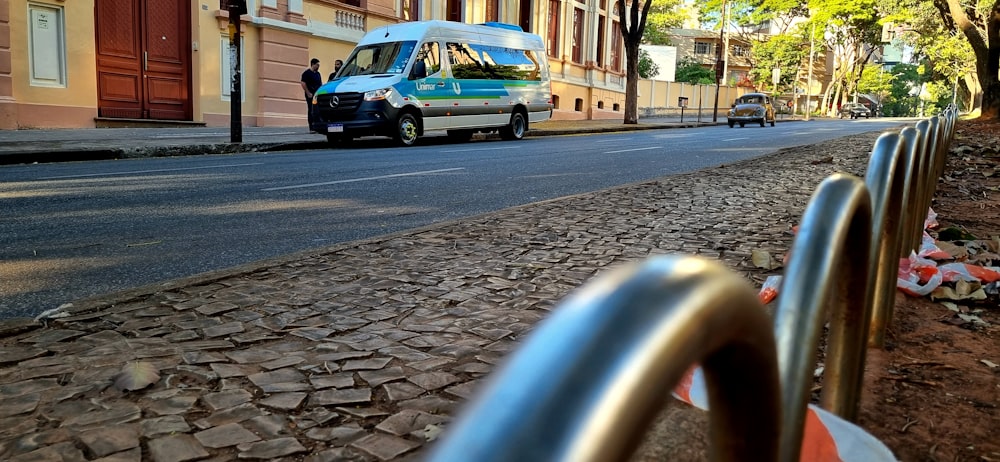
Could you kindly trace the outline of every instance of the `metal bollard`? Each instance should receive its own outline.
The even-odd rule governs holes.
[[[909,176],[912,169],[913,153],[906,148],[906,139],[899,133],[884,133],[875,141],[865,178],[865,183],[871,196],[872,210],[872,246],[869,265],[869,286],[872,290],[870,322],[868,345],[879,348],[884,348],[885,330],[892,318],[896,291],[903,225],[913,213],[907,210],[908,185],[912,180]]]
[[[915,210],[911,220],[910,227],[907,231],[909,235],[910,250],[919,251],[924,228],[923,224],[927,215],[927,209],[924,204],[925,191],[927,187],[927,178],[932,167],[929,147],[930,125],[929,120],[920,120],[914,127],[918,135],[916,143],[916,167],[910,191],[913,198],[912,203],[907,205]]]
[[[621,460],[632,451],[650,422],[670,397],[670,391],[690,366],[700,361],[705,371],[709,396],[711,457],[717,461],[776,461],[780,425],[778,375],[768,317],[747,282],[718,263],[687,255],[654,258],[607,273],[561,303],[489,381],[445,434],[442,442],[432,449],[429,460],[439,462],[470,461],[598,461]]]
[[[803,435],[804,419],[816,362],[816,352],[827,313],[831,318],[821,406],[848,420],[855,420],[860,393],[870,308],[868,278],[871,237],[871,198],[861,179],[845,174],[834,174],[821,182],[805,210],[798,233],[792,245],[789,263],[786,267],[775,319],[775,338],[777,342],[779,370],[783,389],[783,423],[780,460],[797,460]]]

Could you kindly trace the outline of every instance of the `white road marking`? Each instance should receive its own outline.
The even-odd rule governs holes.
[[[207,166],[164,169],[138,170],[134,171],[100,173],[59,176],[39,178],[39,180],[66,179],[109,176],[131,175],[135,174],[158,173],[181,171],[237,167],[263,165],[263,163],[247,163],[245,164],[231,164]]]
[[[741,137],[737,138],[723,139],[722,141],[726,142],[731,141],[746,140],[750,138],[748,137]]]
[[[465,168],[449,168],[445,169],[423,171],[367,177],[332,181],[328,182],[315,183],[262,189],[262,191],[272,191],[294,189],[323,186],[337,184],[376,180],[383,179],[423,175],[463,170]]]
[[[611,151],[607,151],[602,154],[605,154],[621,153],[628,152],[641,151],[648,150],[659,149],[662,147],[658,146],[649,146],[651,147],[637,148],[630,149]]]

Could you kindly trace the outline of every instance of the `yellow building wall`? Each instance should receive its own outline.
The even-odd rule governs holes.
[[[85,0],[68,2],[60,1],[35,1],[31,3],[61,9],[64,26],[65,74],[65,87],[36,86],[31,84],[29,60],[29,31],[28,2],[23,0],[10,1],[10,29],[13,103],[16,107],[17,128],[57,127],[61,128],[92,127],[97,113],[97,96],[94,15],[94,2]]]

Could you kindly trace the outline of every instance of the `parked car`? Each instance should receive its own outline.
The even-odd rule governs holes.
[[[839,118],[843,119],[846,116],[855,119],[862,117],[867,118],[871,118],[871,112],[867,107],[860,103],[844,103],[839,110]]]
[[[743,128],[747,122],[758,122],[762,128],[769,122],[772,127],[775,125],[775,111],[769,96],[762,93],[748,93],[736,99],[728,114],[728,124],[731,129],[737,123]]]

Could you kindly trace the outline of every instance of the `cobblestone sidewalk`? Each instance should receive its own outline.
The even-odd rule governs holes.
[[[487,374],[569,292],[606,269],[655,254],[680,252],[718,259],[757,284],[768,274],[749,263],[751,250],[769,250],[778,260],[791,241],[791,233],[817,183],[836,170],[861,175],[876,133],[783,151],[747,162],[538,203],[380,238],[337,246],[324,251],[161,286],[156,290],[70,309],[70,316],[48,321],[45,327],[9,320],[0,326],[0,459],[12,461],[167,461],[255,459],[327,461],[338,460],[399,460],[419,457]],[[120,393],[111,383],[124,366],[137,361],[153,365],[161,376],[150,388]]]

